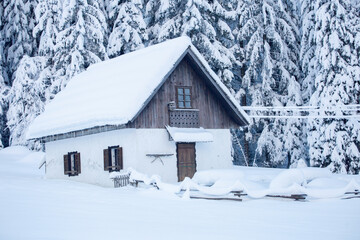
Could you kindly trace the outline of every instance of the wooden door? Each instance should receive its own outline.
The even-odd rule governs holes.
[[[178,181],[183,181],[185,177],[189,177],[192,178],[196,171],[196,164],[195,155],[196,157],[195,150],[195,143],[177,143],[177,156],[178,176]]]

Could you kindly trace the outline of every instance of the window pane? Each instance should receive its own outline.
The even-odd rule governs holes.
[[[186,103],[185,101],[185,107],[187,108],[191,108],[191,102],[187,101]]]
[[[111,148],[111,166],[116,166],[115,159],[116,161],[116,149],[115,148]]]
[[[178,88],[178,94],[183,94],[183,88]]]
[[[179,109],[180,108],[184,108],[184,102],[178,102]]]
[[[189,88],[185,88],[185,95],[190,95],[190,89]]]
[[[71,166],[70,171],[73,171],[74,173],[75,169],[75,154],[71,154],[70,157],[70,162]]]
[[[182,95],[178,95],[178,101],[184,101],[184,96]]]
[[[185,101],[190,101],[190,96],[186,95],[185,97]]]

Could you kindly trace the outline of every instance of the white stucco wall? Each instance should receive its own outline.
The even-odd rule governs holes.
[[[177,182],[177,173],[176,144],[169,140],[168,132],[164,129],[121,129],[87,136],[50,142],[46,143],[46,157],[47,165],[46,169],[48,178],[56,178],[67,179],[95,184],[105,186],[113,186],[112,182],[109,178],[109,172],[103,170],[103,150],[111,146],[118,145],[123,148],[123,161],[124,169],[131,167],[140,172],[150,175],[156,174],[161,176],[162,180],[166,182]],[[197,170],[213,169],[218,168],[227,168],[232,166],[231,151],[231,139],[229,130],[218,129],[216,130],[207,130],[214,135],[214,142],[208,143],[196,143],[196,152]],[[73,151],[81,152],[81,175],[69,177],[64,174],[64,170],[63,155]],[[159,159],[152,162],[155,158],[146,156],[146,154],[155,154],[160,153],[173,154],[172,156],[162,157],[163,165]]]
[[[214,141],[205,143],[196,143],[196,152],[197,170],[218,169],[227,168],[231,168],[233,164],[232,161],[231,151],[232,144],[230,131],[226,129],[205,129],[210,132],[211,132],[214,137]]]

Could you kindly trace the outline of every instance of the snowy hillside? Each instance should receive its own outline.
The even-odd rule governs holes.
[[[241,238],[248,239],[358,239],[358,224],[360,220],[360,198],[345,200],[334,198],[301,202],[282,199],[263,199],[238,201],[213,201],[182,198],[177,195],[151,188],[106,188],[64,180],[48,180],[44,178],[43,169],[37,169],[43,158],[43,153],[31,152],[22,147],[11,147],[0,151],[0,239],[37,239],[129,239],[237,239]],[[268,181],[279,175],[279,170],[249,169],[241,168],[246,179],[259,183]],[[222,178],[222,174],[206,173],[198,176],[197,181],[207,182]],[[316,183],[318,188],[322,182]]]
[[[26,134],[29,126],[38,115],[44,111],[46,105],[65,87],[72,77],[86,70],[90,65],[170,39],[184,35],[189,36],[195,46],[241,105],[286,107],[301,106],[316,106],[323,109],[336,107],[336,112],[323,111],[316,113],[322,116],[331,115],[341,116],[337,119],[328,118],[254,119],[251,125],[242,129],[235,129],[232,134],[239,140],[234,140],[235,160],[236,165],[255,165],[269,167],[294,167],[303,160],[312,166],[323,167],[330,166],[333,172],[360,174],[360,128],[359,117],[350,119],[340,117],[359,113],[359,107],[353,111],[341,110],[345,106],[360,104],[360,0],[327,1],[297,0],[213,0],[209,1],[197,0],[99,0],[95,1],[81,0],[6,0],[0,2],[0,147],[12,145],[25,145],[32,149],[41,149],[40,143],[26,140]],[[261,116],[279,113],[260,112]],[[94,92],[94,96],[100,97],[103,93]]]

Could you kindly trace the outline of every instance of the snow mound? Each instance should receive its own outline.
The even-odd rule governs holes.
[[[3,157],[8,156],[8,157],[10,156],[18,159],[19,156],[24,155],[24,156],[30,153],[30,150],[27,148],[23,146],[11,146],[13,147],[8,147],[0,150],[0,160]]]
[[[294,184],[302,185],[306,185],[308,180],[309,181],[315,178],[322,177],[326,177],[331,175],[331,173],[328,169],[314,168],[300,168],[296,169],[288,169],[282,172],[273,179],[270,184],[270,188],[273,189],[280,189],[284,188],[289,187]]]
[[[271,195],[280,195],[305,194],[309,197],[314,198],[334,198],[343,196],[348,192],[352,192],[360,189],[360,180],[359,176],[354,176],[333,174],[326,168],[322,169],[318,168],[309,168],[307,167],[295,169],[272,169],[244,167],[234,167],[233,169],[213,170],[199,171],[194,175],[193,179],[185,178],[184,181],[177,184],[170,184],[162,182],[159,176],[155,176],[149,177],[131,169],[131,179],[142,180],[146,184],[151,184],[155,185],[161,190],[170,193],[178,193],[185,191],[183,195],[184,199],[188,198],[191,190],[204,194],[218,196],[227,195],[234,191],[241,191],[246,194],[251,198],[262,198]]]
[[[39,170],[39,166],[45,161],[45,153],[41,152],[34,152],[30,150],[23,146],[11,146],[0,150],[0,160],[5,170],[1,171],[0,170],[0,174],[7,175],[19,175],[23,174],[32,175],[43,175],[45,171]]]
[[[221,170],[208,170],[200,171],[196,172],[193,178],[193,181],[200,184],[205,185],[212,185],[220,180],[224,181],[229,180],[233,181],[236,180],[242,180],[244,177],[244,172],[240,170],[230,169],[223,169]]]

